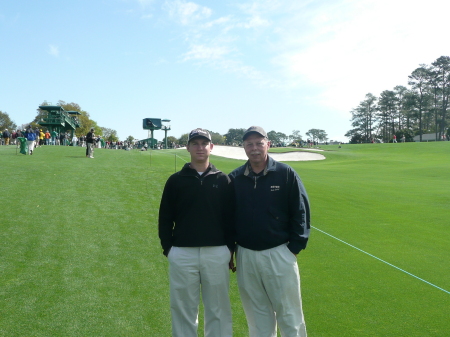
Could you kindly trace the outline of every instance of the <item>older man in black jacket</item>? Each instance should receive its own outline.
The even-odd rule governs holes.
[[[242,166],[233,171],[230,175],[234,185],[236,202],[236,264],[238,285],[249,328],[250,337],[277,337],[277,322],[283,337],[306,336],[306,327],[303,314],[300,287],[300,279],[296,255],[306,247],[310,230],[310,213],[308,197],[299,175],[289,166],[274,160],[267,154],[270,144],[263,128],[254,125],[246,131],[243,137],[244,149],[249,160]]]

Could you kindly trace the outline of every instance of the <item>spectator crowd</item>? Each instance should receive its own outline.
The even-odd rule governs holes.
[[[0,134],[0,145],[16,145],[19,149],[20,145],[20,141],[19,138],[24,138],[24,141],[33,141],[33,149],[46,145],[63,146],[75,146],[86,147],[86,136],[83,135],[78,138],[74,133],[73,137],[70,132],[62,132],[58,133],[57,131],[44,130],[37,127],[33,129],[31,125],[23,130],[18,129],[16,130],[12,130],[4,129]],[[130,142],[124,141],[106,141],[100,136],[95,136],[94,143],[96,148],[115,149],[126,149],[124,150],[132,149],[134,145]],[[31,154],[33,150],[29,150],[29,154]]]

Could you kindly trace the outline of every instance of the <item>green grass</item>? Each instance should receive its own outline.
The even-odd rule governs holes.
[[[84,148],[48,146],[36,149],[33,156],[16,155],[14,146],[1,146],[0,151],[1,173],[0,254],[0,336],[150,336],[163,337],[171,335],[168,290],[167,262],[161,251],[157,234],[157,217],[160,197],[166,178],[188,160],[187,150],[142,152],[96,149],[94,160],[85,158]],[[311,199],[313,228],[308,248],[299,254],[304,309],[309,336],[445,336],[450,329],[449,311],[450,305],[450,206],[450,142],[432,143],[379,144],[323,146],[326,160],[290,163],[302,177]],[[234,336],[248,336],[234,275],[231,276]],[[212,163],[227,173],[244,162],[212,156]],[[441,290],[327,235],[323,231],[445,290]]]

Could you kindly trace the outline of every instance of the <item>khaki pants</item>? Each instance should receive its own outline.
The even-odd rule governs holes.
[[[204,308],[204,323],[205,337],[232,337],[232,329],[231,307],[229,297],[229,263],[231,256],[228,246],[216,246],[212,247],[172,247],[168,255],[169,263],[170,291],[170,298],[172,318],[172,337],[197,337],[199,305],[201,291]]]
[[[284,245],[261,251],[255,251],[238,246],[236,256],[237,278],[239,290],[249,329],[249,337],[277,337],[277,322],[283,337],[307,336],[302,306],[300,287],[300,279],[296,256]]]
[[[93,158],[94,154],[94,144],[92,143],[87,143],[88,147],[88,156],[91,158]]]

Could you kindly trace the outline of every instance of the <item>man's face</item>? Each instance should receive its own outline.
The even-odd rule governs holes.
[[[265,163],[267,159],[267,156],[270,145],[269,141],[260,135],[256,133],[249,135],[244,142],[244,148],[247,156],[249,160],[251,165],[259,165]]]
[[[200,137],[192,139],[188,144],[187,147],[187,151],[190,153],[192,162],[193,161],[198,161],[202,162],[207,160],[213,147],[213,145],[208,139],[201,137]]]

